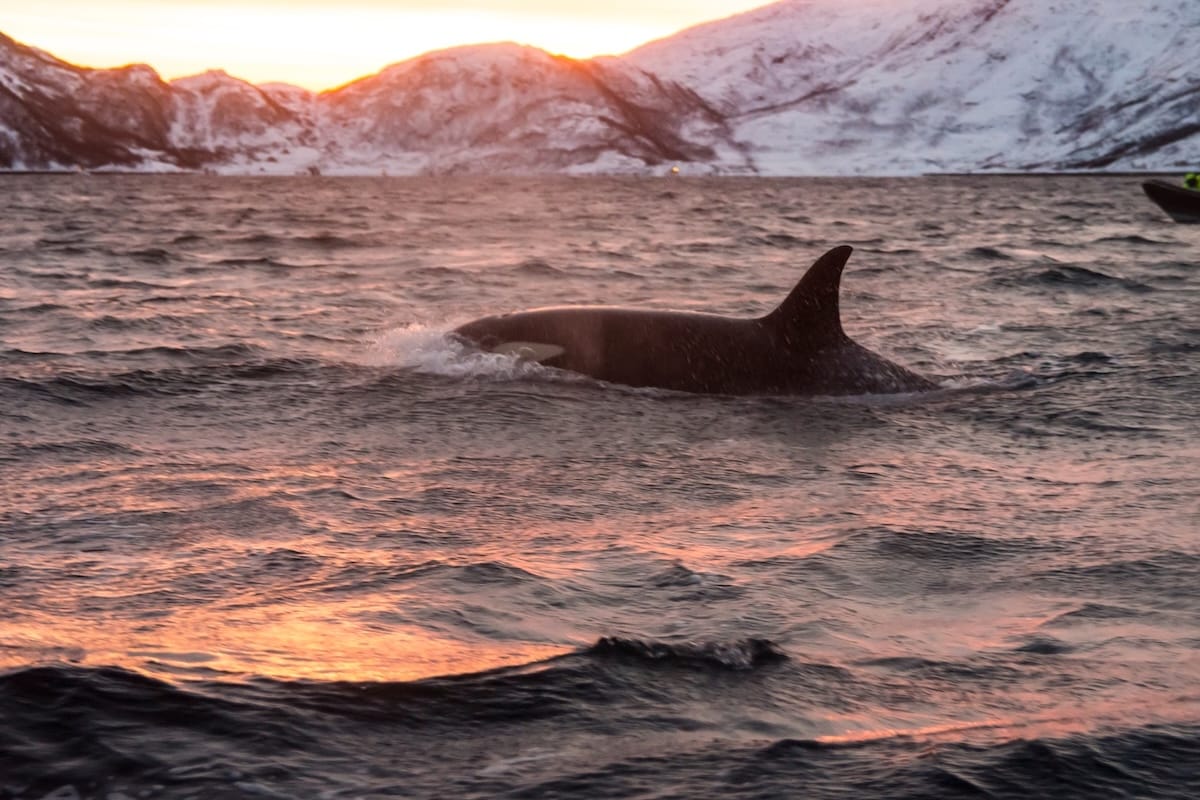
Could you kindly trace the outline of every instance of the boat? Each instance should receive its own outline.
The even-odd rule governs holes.
[[[1178,223],[1200,223],[1200,191],[1195,190],[1157,179],[1142,182],[1142,187],[1147,196]]]

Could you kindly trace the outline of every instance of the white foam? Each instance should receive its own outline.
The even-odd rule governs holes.
[[[483,352],[449,335],[449,330],[418,324],[383,331],[369,342],[362,361],[367,366],[397,367],[410,369],[423,373],[459,377],[481,377],[501,380],[558,379],[566,373],[544,367],[515,353],[495,353]]]
[[[1016,390],[1030,387],[1038,384],[1040,379],[1036,375],[1029,371],[1021,369],[1015,369],[1005,376],[988,378],[974,377],[962,377],[946,379],[939,384],[940,388],[946,392],[963,393]]]
[[[487,766],[479,770],[477,774],[483,777],[494,777],[518,772],[524,767],[559,758],[561,754],[555,751],[543,748],[535,748],[524,755],[520,755],[507,758],[496,758]]]

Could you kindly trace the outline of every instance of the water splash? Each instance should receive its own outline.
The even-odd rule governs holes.
[[[484,378],[502,381],[538,380],[561,380],[568,374],[541,365],[513,354],[483,352],[454,337],[448,329],[420,324],[413,324],[384,331],[369,342],[363,357],[363,363],[369,366],[406,368],[422,373],[459,378]]]

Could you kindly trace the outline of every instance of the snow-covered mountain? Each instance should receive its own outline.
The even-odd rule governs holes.
[[[50,169],[95,168],[154,170],[197,169],[215,163],[271,158],[285,143],[311,135],[312,126],[268,91],[215,71],[167,84],[149,66],[137,65],[107,71],[76,67],[0,35],[0,167],[15,169]]]
[[[722,118],[693,92],[614,59],[578,61],[511,44],[484,45],[434,52],[393,66],[341,88],[319,94],[286,85],[254,86],[218,71],[165,83],[147,66],[101,71],[77,67],[0,35],[0,169],[202,169],[240,173],[330,172],[360,174],[438,172],[635,172],[669,162],[746,166]]]
[[[756,169],[767,173],[897,172],[996,169],[1167,169],[1200,163],[1200,3],[1195,0],[788,0],[727,20],[701,26],[631,52],[625,61],[691,87],[728,117],[738,139],[750,145]]]
[[[320,95],[285,85],[254,86],[218,71],[166,83],[147,66],[98,71],[74,66],[0,35],[0,169],[194,169],[241,173],[647,172],[682,165],[685,171],[777,175],[1007,170],[1108,169],[1169,170],[1200,165],[1200,70],[1194,65],[1200,33],[1200,1],[1180,0],[786,0],[752,12],[690,29],[620,57],[579,61],[512,44],[466,47],[426,54]]]
[[[722,117],[682,86],[660,80],[616,59],[577,61],[509,43],[459,48],[433,53],[388,68],[381,72],[318,98],[320,124],[333,168],[356,171],[380,167],[398,172],[454,172],[636,171],[667,162],[736,162],[736,151]]]

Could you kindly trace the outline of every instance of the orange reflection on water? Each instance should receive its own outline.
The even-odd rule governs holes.
[[[342,604],[240,608],[189,609],[158,619],[26,619],[0,623],[0,669],[39,663],[67,661],[95,666],[106,665],[193,678],[242,679],[252,677],[297,680],[368,682],[408,681],[444,675],[470,673],[545,660],[570,650],[562,645],[523,641],[465,640],[436,634],[413,625],[362,623],[364,609]]]

